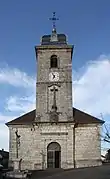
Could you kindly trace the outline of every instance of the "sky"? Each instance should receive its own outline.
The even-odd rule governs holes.
[[[74,49],[72,62],[73,92],[73,106],[77,108],[101,119],[103,117],[108,127],[110,123],[110,84],[110,7],[110,0],[70,0],[66,1],[60,0],[53,1],[49,0],[43,1],[31,0],[21,0],[17,1],[13,0],[8,1],[6,0],[0,0],[0,148],[8,149],[8,142],[9,138],[8,129],[5,123],[35,108],[35,104],[36,98],[35,94],[36,72],[36,67],[35,46],[40,44],[41,37],[46,34],[51,34],[52,28],[52,22],[48,20],[52,16],[52,12],[55,11],[56,15],[59,19],[56,24],[58,33],[63,33],[67,35],[68,39],[68,43],[74,45]],[[110,147],[103,143],[103,150],[104,150]]]

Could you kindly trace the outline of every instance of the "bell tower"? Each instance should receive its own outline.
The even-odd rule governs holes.
[[[37,73],[36,94],[36,122],[61,122],[72,121],[73,119],[72,97],[72,65],[71,67],[72,62],[72,58],[73,46],[68,44],[66,39],[66,35],[64,34],[58,34],[56,28],[55,21],[59,19],[55,17],[55,11],[52,18],[49,19],[53,21],[53,27],[51,35],[46,35],[42,36],[41,43],[40,45],[35,47],[37,63]]]

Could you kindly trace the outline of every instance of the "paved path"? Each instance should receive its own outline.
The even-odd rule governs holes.
[[[110,179],[110,164],[109,166],[107,165],[105,166],[95,167],[91,168],[75,169],[70,170],[66,171],[56,174],[55,174],[52,176],[45,177],[45,179]]]
[[[104,166],[96,167],[87,168],[77,169],[72,169],[68,170],[58,169],[39,171],[34,171],[31,177],[31,179],[110,179],[110,165],[102,165]]]

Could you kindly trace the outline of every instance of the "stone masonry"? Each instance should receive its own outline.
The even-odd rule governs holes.
[[[37,116],[40,116],[42,121],[49,121],[49,116],[48,114],[50,110],[52,104],[48,102],[52,101],[52,95],[49,95],[49,86],[54,84],[59,86],[58,87],[57,101],[58,111],[62,114],[58,116],[60,117],[59,121],[67,121],[67,117],[73,118],[72,103],[72,68],[69,68],[69,66],[72,62],[71,56],[72,50],[72,46],[69,46],[66,45],[62,46],[40,46],[36,47],[37,59],[37,85],[36,87],[37,91],[36,98],[37,96],[36,103],[36,112]],[[50,58],[53,54],[57,55],[58,59],[58,68],[56,69],[50,68]],[[59,81],[58,81],[54,83],[50,81],[49,80],[49,73],[54,71],[59,73]]]
[[[96,118],[78,110],[72,107],[72,58],[73,46],[67,44],[66,37],[64,34],[56,34],[55,28],[52,32],[52,36],[47,35],[42,37],[41,45],[35,47],[36,56],[37,60],[37,70],[36,93],[36,110],[30,112],[12,121],[7,123],[9,130],[10,137],[9,142],[9,166],[13,166],[13,162],[18,158],[20,161],[20,166],[21,170],[34,170],[45,169],[49,167],[56,168],[74,168],[96,166],[101,165],[101,151],[100,130],[102,123],[104,122]],[[52,55],[56,56],[57,63],[57,67],[53,68],[50,65]],[[49,80],[49,75],[54,72],[58,74],[59,78],[55,81]],[[52,144],[50,149],[48,149],[49,144]],[[55,144],[60,148],[54,148]],[[55,120],[55,117],[58,118],[58,120]],[[52,91],[54,86],[54,92]]]
[[[65,125],[64,124],[60,124],[56,125],[56,124],[51,125],[47,124],[43,124],[30,128],[30,126],[19,126],[18,130],[21,137],[21,144],[19,148],[19,152],[18,153],[19,159],[22,159],[21,166],[22,170],[27,169],[33,169],[31,170],[39,169],[43,169],[47,168],[47,147],[49,143],[54,142],[58,142],[61,146],[61,168],[74,168],[74,159],[75,161],[75,167],[84,167],[101,165],[100,154],[100,141],[99,134],[100,126],[94,125],[82,126],[75,128],[75,151],[74,150],[73,152],[74,146],[74,142],[73,135],[74,125],[70,123]],[[15,135],[15,131],[17,126],[12,127],[14,128],[10,128],[11,133],[10,135],[11,139],[10,148],[10,161],[14,161],[16,157],[16,150]],[[74,156],[74,152],[75,152],[75,159]],[[43,155],[44,157],[44,162],[43,159]]]

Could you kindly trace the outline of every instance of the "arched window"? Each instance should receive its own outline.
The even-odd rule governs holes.
[[[50,59],[50,67],[53,68],[57,68],[58,67],[58,63],[57,56],[56,55],[52,55]]]

